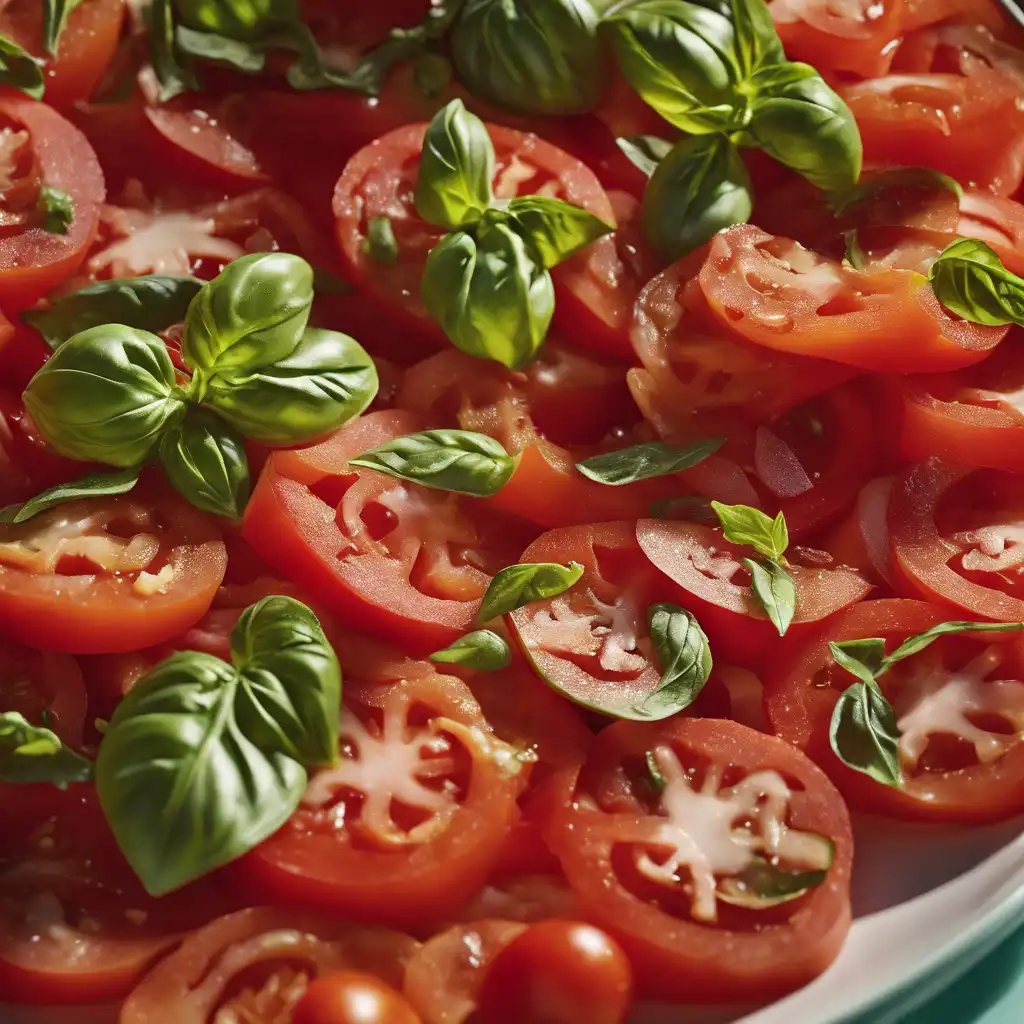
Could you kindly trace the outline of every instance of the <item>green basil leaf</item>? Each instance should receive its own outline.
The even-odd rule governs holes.
[[[583,209],[559,199],[539,196],[527,196],[512,199],[506,209],[507,217],[532,248],[546,269],[551,269],[578,251],[616,229]]]
[[[642,211],[645,238],[664,263],[673,262],[702,245],[721,229],[749,221],[753,206],[752,186],[744,163],[738,150],[727,137],[715,134],[688,138],[680,142],[658,166],[644,193]]]
[[[23,311],[22,319],[41,333],[51,348],[55,348],[73,335],[92,327],[115,323],[157,334],[173,325],[184,321],[189,304],[204,284],[198,278],[163,275],[148,275],[143,277],[118,279],[96,282],[56,300],[48,309]]]
[[[22,504],[9,506],[0,510],[0,523],[17,524],[27,521],[38,514],[63,503],[84,498],[118,495],[130,492],[138,482],[140,471],[138,467],[132,467],[113,473],[92,473],[73,481],[58,484],[41,492]]]
[[[285,358],[294,350],[308,323],[314,296],[312,267],[299,256],[283,252],[250,254],[233,261],[214,279],[203,286],[188,308],[181,352],[188,365],[207,374],[246,371],[268,366]]]
[[[498,106],[523,114],[567,115],[584,113],[596,105],[603,92],[607,75],[597,31],[599,18],[588,0],[467,0],[451,34],[451,52],[461,81],[470,92]]]
[[[828,876],[828,869],[805,871],[790,871],[760,856],[755,856],[749,866],[737,875],[729,876],[721,880],[716,895],[718,899],[728,904],[752,910],[766,909],[799,898],[824,883]],[[821,838],[831,846],[831,841]]]
[[[57,56],[60,37],[66,26],[68,16],[83,0],[42,0],[43,14],[43,45],[46,52],[52,56]]]
[[[43,213],[43,230],[52,234],[66,235],[74,219],[74,203],[66,191],[44,184],[40,189],[37,201],[37,209]]]
[[[710,676],[713,662],[708,639],[693,614],[671,603],[660,603],[650,606],[648,613],[649,632],[662,670],[660,683],[634,710],[638,719],[659,720],[675,714],[690,706],[700,693]]]
[[[774,24],[770,10],[764,0],[731,0],[731,11],[735,37],[735,53],[741,79],[749,79],[765,65],[777,65],[785,60],[785,54]]]
[[[455,429],[439,429],[399,437],[364,453],[350,461],[351,465],[369,469],[432,488],[478,497],[489,497],[500,491],[511,478],[518,464],[518,459],[509,456],[500,442],[484,434]]]
[[[885,644],[882,638],[867,638],[840,642],[830,642],[829,647],[835,663],[865,683],[870,684],[885,670]]]
[[[494,201],[492,185],[496,167],[494,147],[483,121],[467,110],[459,98],[448,103],[431,121],[425,134],[415,197],[416,210],[426,221],[453,231],[477,223]]]
[[[938,625],[924,632],[908,639],[885,658],[882,671],[887,670],[893,665],[920,652],[944,635],[980,632],[1017,632],[1024,628],[1024,623],[1011,623],[960,621],[950,621]]]
[[[963,190],[959,183],[950,176],[926,167],[902,167],[874,172],[866,179],[849,188],[824,192],[824,199],[837,217],[858,205],[872,200],[889,188],[906,188],[928,190],[946,190],[956,195],[958,199],[963,199]]]
[[[1013,323],[1024,324],[1024,280],[1006,269],[997,254],[986,244],[974,239],[960,239],[947,246],[932,264],[929,273],[929,280],[940,303],[957,315],[972,323],[995,326]]]
[[[792,622],[795,611],[797,597],[795,582],[776,560],[766,559],[762,562],[747,558],[742,562],[751,574],[752,580],[752,589],[780,636],[784,636]]]
[[[240,369],[218,373],[209,380],[205,397],[217,412],[245,437],[271,445],[293,445],[312,441],[336,429],[365,410],[374,399],[378,388],[378,378],[373,360],[356,341],[347,335],[318,328],[308,328],[288,355],[272,364],[251,370]]]
[[[529,563],[513,565],[500,570],[492,579],[484,596],[477,617],[477,623],[483,624],[494,618],[505,615],[532,602],[557,596],[574,586],[583,575],[583,566],[571,561],[568,566],[552,563]]]
[[[43,98],[45,89],[42,65],[40,61],[19,45],[6,37],[0,35],[0,86],[6,86],[23,92],[35,99],[39,100]]]
[[[662,442],[648,442],[611,452],[591,457],[576,464],[577,470],[590,480],[610,486],[623,486],[639,481],[673,474],[698,464],[718,450],[724,442],[725,438],[708,438],[683,446],[670,445]]]
[[[709,499],[700,495],[685,495],[676,498],[655,500],[649,507],[649,515],[653,518],[667,520],[682,520],[710,526],[719,526],[720,522],[712,507]]]
[[[652,750],[645,753],[645,761],[648,773],[648,780],[653,790],[659,793],[664,792],[667,787],[667,783],[657,763],[657,761]]]
[[[554,311],[555,296],[552,279],[529,245],[510,225],[501,222],[487,225],[476,238],[464,231],[446,236],[428,253],[420,289],[424,303],[456,348],[475,357],[494,360],[511,369],[519,369],[534,358],[545,341]]]
[[[511,653],[507,642],[498,634],[490,630],[477,630],[462,636],[448,647],[429,655],[431,661],[443,664],[455,664],[482,671],[499,671],[507,667],[511,662]]]
[[[256,40],[264,38],[282,26],[288,26],[300,20],[299,0],[175,0],[175,5],[184,25],[202,31],[216,33],[235,40]]]
[[[23,396],[26,408],[38,429],[55,450],[69,458],[127,468],[142,465],[149,459],[161,434],[174,418],[184,412],[183,394],[176,384],[175,371],[163,341],[147,332],[113,324],[86,329],[62,344],[31,380]]]
[[[832,749],[843,763],[885,785],[899,788],[903,782],[898,748],[899,736],[893,709],[876,684],[855,682],[840,696],[831,719],[830,738]]]
[[[660,164],[674,148],[674,143],[658,137],[646,135],[616,138],[617,145],[630,162],[649,178],[654,174]]]
[[[781,512],[773,519],[757,509],[742,505],[729,506],[713,500],[711,506],[720,521],[724,538],[731,543],[753,547],[756,552],[766,558],[778,561],[782,559],[789,542],[788,531],[784,516]]]
[[[165,432],[160,442],[158,454],[169,481],[178,493],[196,507],[212,514],[236,520],[241,518],[251,492],[249,466],[243,439],[215,413],[205,409],[191,409],[183,420]]]
[[[374,217],[369,221],[367,236],[363,246],[364,252],[376,262],[385,263],[396,263],[399,256],[399,251],[390,217],[383,215]]]
[[[845,261],[854,269],[863,271],[866,266],[865,255],[859,241],[859,233],[857,229],[853,229],[843,232],[843,236],[845,244]]]
[[[64,790],[68,784],[88,781],[92,776],[93,765],[90,761],[66,747],[57,735],[47,728],[33,726],[18,712],[0,713],[0,782],[25,784],[32,783],[51,783]]]
[[[213,63],[250,75],[259,74],[264,70],[266,63],[266,54],[264,48],[253,43],[235,39],[211,31],[199,31],[179,24],[175,30],[175,40],[178,51],[190,57]]]
[[[166,102],[187,91],[199,89],[199,83],[191,64],[180,61],[175,42],[175,27],[174,0],[151,0],[143,7],[150,46],[150,61],[160,86],[159,102]]]

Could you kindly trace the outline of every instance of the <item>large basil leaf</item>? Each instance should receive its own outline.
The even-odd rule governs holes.
[[[564,115],[582,113],[592,108],[600,98],[605,84],[605,69],[598,34],[598,18],[589,0],[468,0],[451,34],[451,51],[460,79],[470,92],[506,109],[525,114]]]
[[[25,93],[36,100],[42,99],[45,91],[42,64],[21,46],[6,37],[0,36],[0,85],[9,87]]]
[[[337,428],[366,409],[377,393],[378,379],[373,361],[362,347],[346,334],[308,327],[299,342],[289,354],[275,363],[251,370],[226,371],[213,376],[208,383],[205,397],[218,413],[245,437],[271,445],[291,445],[312,441]]]
[[[0,510],[0,523],[19,524],[55,506],[77,499],[125,494],[131,491],[138,482],[140,471],[137,466],[111,473],[93,473],[72,481],[58,484],[41,492],[22,504],[9,506]]]
[[[538,196],[512,198],[506,209],[507,217],[514,225],[518,233],[524,237],[545,268],[549,270],[599,238],[614,231],[613,227],[581,208],[559,199]]]
[[[510,566],[501,570],[493,577],[482,600],[477,619],[481,625],[493,618],[505,615],[527,604],[557,596],[572,587],[582,576],[583,566],[571,561],[568,566],[552,563],[527,563]]]
[[[204,284],[198,278],[164,275],[148,275],[140,277],[109,280],[94,283],[58,299],[48,309],[24,311],[21,318],[41,333],[51,348],[55,348],[75,334],[92,327],[115,323],[157,334],[184,320],[190,303]]]
[[[65,746],[57,735],[47,728],[33,726],[18,712],[0,713],[0,783],[51,783],[65,790],[68,784],[87,781],[91,778],[93,767],[91,762]]]
[[[797,597],[795,581],[776,560],[769,558],[758,560],[746,558],[742,562],[751,575],[751,589],[764,609],[780,636],[784,636],[792,622],[795,612]]]
[[[351,461],[351,465],[370,469],[432,488],[480,497],[489,497],[500,491],[511,478],[519,461],[509,456],[500,442],[484,434],[454,429],[438,429],[399,437],[364,453]]]
[[[724,442],[725,438],[709,438],[684,446],[675,446],[660,442],[648,442],[611,452],[591,457],[576,464],[577,471],[589,479],[608,486],[623,486],[639,481],[673,474],[698,464],[718,450]]]
[[[84,461],[94,461],[125,468],[145,464],[165,427],[184,411],[183,394],[176,384],[174,368],[162,339],[147,332],[113,324],[82,331],[61,345],[31,380],[24,394],[25,406],[45,439],[63,456]]]
[[[662,673],[660,683],[634,710],[636,718],[654,720],[666,718],[690,706],[700,693],[709,678],[713,664],[709,641],[696,619],[691,613],[671,603],[660,603],[650,606],[648,613],[649,633],[657,654]]]
[[[477,630],[464,635],[447,647],[430,655],[430,660],[436,663],[458,665],[480,671],[499,671],[507,667],[511,662],[511,654],[508,643],[498,634],[491,630]]]
[[[266,53],[264,47],[248,42],[234,39],[212,32],[198,31],[183,25],[178,25],[175,30],[175,42],[179,52],[193,58],[233,69],[245,74],[259,74],[264,70],[266,63]]]
[[[721,229],[748,221],[753,208],[752,186],[744,163],[738,150],[726,136],[715,134],[688,138],[679,143],[657,167],[645,191],[642,208],[644,232],[647,241],[665,263],[671,263],[702,245]]]
[[[833,750],[843,763],[885,785],[898,787],[903,783],[898,749],[899,737],[893,710],[876,683],[855,682],[841,695],[836,705],[830,725],[830,741]]]
[[[1024,280],[1006,269],[997,254],[987,245],[979,240],[966,238],[958,240],[947,246],[932,264],[929,273],[929,280],[940,303],[957,315],[970,322],[990,326],[997,326],[1011,323],[1024,324]]]
[[[730,0],[732,20],[735,36],[735,59],[739,69],[741,81],[749,79],[764,66],[776,65],[785,61],[785,55],[768,6],[764,0]]]
[[[712,500],[711,506],[720,521],[724,538],[731,543],[752,547],[763,557],[777,561],[782,558],[789,544],[788,528],[782,511],[773,519],[757,509],[742,505],[726,505]]]
[[[83,0],[42,0],[43,16],[43,47],[52,56],[57,56],[60,37],[66,26],[68,16]]]
[[[415,198],[417,211],[426,221],[453,230],[476,224],[493,202],[492,184],[496,168],[494,147],[483,121],[467,110],[459,98],[446,105],[430,122],[424,139]]]

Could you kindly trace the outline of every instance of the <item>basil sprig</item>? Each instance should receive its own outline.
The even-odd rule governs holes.
[[[35,99],[40,100],[44,97],[45,86],[42,63],[17,43],[0,35],[0,85],[12,88],[25,93]]]
[[[1013,323],[1024,325],[1024,279],[1007,270],[998,256],[989,246],[979,240],[964,238],[951,243],[933,262],[929,271],[929,280],[939,302],[958,316],[972,323],[990,326],[999,326]]]
[[[295,810],[306,787],[308,768],[331,764],[336,756],[342,678],[336,656],[311,610],[291,598],[274,595],[245,610],[232,636],[232,664],[198,652],[177,652],[142,678],[118,705],[101,741],[95,772],[99,801],[122,852],[150,895],[161,896],[240,857],[277,830]]]
[[[624,486],[638,481],[670,475],[695,466],[718,450],[724,442],[725,438],[709,438],[684,446],[671,445],[661,442],[648,442],[611,452],[591,457],[576,464],[577,470],[590,480],[609,486]]]
[[[421,283],[423,302],[455,346],[468,354],[499,362],[514,370],[533,360],[546,338],[554,310],[554,287],[548,270],[614,228],[585,211],[560,200],[540,197],[520,197],[507,202],[495,200],[492,186],[495,164],[494,147],[485,125],[456,98],[431,120],[425,136],[415,199],[420,217],[450,232],[428,254]]]
[[[19,712],[0,712],[0,782],[25,784],[34,783],[51,783],[64,790],[68,784],[87,781],[92,777],[93,764],[78,753],[67,748],[56,734],[44,727],[32,726]]]
[[[977,632],[1010,632],[1024,629],[1024,623],[987,623],[967,621],[952,621],[942,623],[908,639],[886,656],[884,638],[869,638],[829,643],[834,662],[858,679],[840,695],[829,726],[831,748],[844,764],[882,784],[898,788],[903,782],[899,753],[899,733],[893,708],[882,692],[877,680],[894,665],[920,652],[944,635]]]
[[[797,595],[795,583],[784,567],[785,563],[784,555],[789,543],[788,529],[782,511],[773,519],[757,509],[742,505],[729,506],[712,500],[711,507],[718,517],[725,539],[730,543],[752,547],[759,557],[755,559],[743,558],[743,564],[751,574],[751,589],[781,636],[786,634],[795,613]]]
[[[522,563],[503,568],[493,577],[483,598],[477,617],[478,624],[483,624],[494,618],[508,614],[530,603],[555,597],[573,587],[583,575],[583,567],[574,561],[567,566],[555,563]]]
[[[462,636],[446,648],[430,655],[430,660],[436,663],[458,665],[481,671],[499,671],[507,667],[511,662],[511,652],[508,644],[502,636],[491,630],[477,630]]]

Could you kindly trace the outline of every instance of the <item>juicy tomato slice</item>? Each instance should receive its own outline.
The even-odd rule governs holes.
[[[516,816],[515,801],[524,771],[512,748],[495,738],[468,688],[456,678],[437,676],[384,684],[348,684],[341,723],[341,756],[336,766],[314,774],[298,811],[276,835],[240,861],[233,870],[243,884],[271,899],[329,909],[353,919],[402,924],[434,920],[455,909],[483,884],[494,865]]]
[[[293,1011],[312,981],[340,970],[353,969],[371,974],[394,987],[401,987],[405,965],[416,955],[420,944],[407,935],[382,928],[354,926],[295,910],[256,906],[220,917],[191,934],[179,948],[159,962],[125,1001],[119,1019],[122,1024],[181,1024],[186,1021],[205,1024],[222,1016],[268,1024],[291,1024]]]
[[[878,682],[894,708],[900,736],[899,750],[904,779],[901,788],[888,787],[844,765],[830,748],[829,735],[832,714],[839,695],[856,680],[834,662],[828,643],[882,637],[890,651],[908,638],[950,619],[948,609],[921,601],[894,599],[864,602],[840,614],[814,637],[786,648],[765,680],[765,706],[774,733],[807,753],[826,770],[854,807],[909,818],[970,821],[999,820],[1024,809],[1024,648],[1018,638],[1000,634],[948,636],[884,673]]]
[[[795,989],[820,973],[838,953],[850,925],[849,885],[852,851],[851,825],[840,795],[819,768],[790,744],[726,720],[674,718],[658,723],[618,722],[600,733],[581,772],[564,774],[564,808],[549,821],[549,838],[587,918],[617,940],[631,958],[640,994],[686,1001],[765,999]],[[742,873],[756,851],[765,851],[773,825],[780,827],[775,844],[831,843],[835,853],[823,882],[797,899],[768,908],[735,907],[721,899],[721,880]],[[666,787],[661,793],[650,783],[648,756],[656,762]],[[695,807],[707,826],[696,827]]]
[[[272,453],[245,514],[244,535],[258,553],[344,619],[425,652],[437,651],[471,628],[480,600],[494,572],[515,560],[525,543],[521,530],[457,495],[398,480],[372,470],[351,468],[349,460],[376,446],[424,428],[424,423],[412,413],[383,411],[356,419],[323,443],[303,450]]]
[[[696,616],[714,648],[729,651],[730,661],[742,667],[758,668],[778,641],[778,635],[750,589],[749,574],[741,563],[750,551],[725,542],[720,530],[694,523],[641,519],[636,528],[639,545],[652,563],[685,591],[684,605]],[[801,551],[790,551],[790,573],[797,585],[797,605],[790,632],[795,635],[808,632],[817,623],[865,597],[872,587],[859,573],[844,567],[800,564]]]
[[[810,251],[790,239],[770,235],[755,226],[741,225],[716,234],[700,276],[700,284],[710,306],[723,323],[753,342],[776,350],[806,355],[822,355],[845,364],[878,371],[901,372],[953,369],[981,361],[1005,336],[1009,328],[977,326],[953,317],[941,308],[930,288],[911,272],[895,270],[867,275]]]
[[[895,566],[911,593],[983,618],[1007,621],[1024,621],[1024,529],[1021,525],[1024,496],[1019,475],[990,470],[978,470],[944,463],[941,459],[932,458],[909,468],[895,484],[889,508],[889,526]]]
[[[968,190],[960,201],[959,236],[981,240],[995,250],[1006,267],[1018,275],[1024,273],[1024,207],[1016,201],[977,190]]]
[[[217,523],[165,488],[143,488],[129,495],[95,499],[81,499],[54,507],[19,525],[0,525],[0,629],[41,649],[93,654],[134,650],[164,641],[197,621],[208,608],[224,574],[227,558]]]

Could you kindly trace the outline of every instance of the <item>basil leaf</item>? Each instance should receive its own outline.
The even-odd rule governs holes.
[[[617,145],[630,162],[649,178],[654,174],[660,164],[674,148],[674,143],[654,136],[641,135],[626,137],[620,137],[616,139]]]
[[[648,612],[649,631],[662,671],[661,680],[655,689],[635,709],[636,717],[648,720],[659,720],[675,714],[690,706],[706,684],[712,669],[712,656],[708,639],[694,616],[685,610],[668,602],[651,605]]]
[[[46,52],[55,57],[58,52],[59,39],[65,28],[69,15],[83,0],[42,0],[43,14],[43,45]]]
[[[785,60],[784,51],[767,4],[761,0],[731,0],[731,10],[735,39],[735,58],[739,67],[741,79],[748,79],[765,65],[777,65]]]
[[[557,596],[574,586],[583,575],[583,566],[571,561],[568,566],[552,563],[523,563],[504,568],[493,577],[483,598],[477,617],[477,622],[482,624],[494,618],[505,615],[532,602]]]
[[[43,310],[29,310],[22,313],[22,319],[41,333],[51,348],[55,348],[73,335],[92,327],[115,323],[157,334],[184,319],[190,302],[204,284],[198,278],[163,275],[148,275],[143,277],[108,280],[94,283],[56,300],[50,308]]]
[[[931,265],[929,272],[929,280],[940,303],[958,316],[972,323],[998,327],[1010,323],[1024,324],[1024,280],[1006,269],[997,254],[986,244],[974,239],[960,239],[947,246]]]
[[[656,500],[650,504],[649,515],[653,518],[665,520],[682,520],[712,526],[720,526],[720,521],[712,508],[709,499],[700,495],[685,495],[676,498]]]
[[[350,461],[350,465],[366,468],[432,488],[478,497],[489,497],[500,491],[511,478],[518,464],[518,459],[509,456],[501,443],[484,434],[454,429],[439,429],[399,437],[364,453]]]
[[[364,252],[376,262],[385,263],[396,263],[399,256],[399,251],[390,217],[383,215],[374,217],[369,221],[367,236],[363,246]]]
[[[166,431],[161,439],[158,454],[169,481],[177,492],[197,508],[216,515],[236,520],[241,518],[251,492],[249,466],[243,439],[215,413],[205,409],[193,409],[174,427]]]
[[[673,474],[698,464],[719,449],[724,442],[725,438],[708,438],[683,447],[659,442],[648,442],[592,457],[576,464],[577,470],[590,480],[610,486],[623,486],[639,481]]]
[[[958,199],[963,199],[963,190],[959,183],[950,176],[926,167],[904,167],[875,172],[867,179],[849,188],[824,192],[824,198],[834,214],[839,216],[856,206],[872,200],[889,188],[915,188],[925,190],[946,190],[956,195]]]
[[[604,89],[606,74],[597,32],[599,19],[588,0],[468,0],[451,34],[451,51],[461,81],[471,93],[496,105],[523,114],[569,115],[584,113],[596,105]]]
[[[507,667],[511,662],[511,653],[507,642],[498,634],[490,630],[476,630],[461,637],[448,647],[429,655],[431,661],[443,664],[455,664],[482,671],[498,671]]]
[[[42,63],[16,43],[4,36],[0,36],[0,85],[16,89],[39,101],[43,98],[45,89]]]
[[[198,30],[216,33],[235,40],[255,40],[264,38],[280,27],[286,27],[298,21],[300,14],[299,0],[175,0],[176,8],[184,24]]]
[[[830,738],[832,749],[843,763],[885,785],[899,788],[903,782],[898,748],[899,736],[893,709],[875,683],[855,682],[840,696],[831,719]]]
[[[659,793],[664,792],[667,787],[667,783],[657,763],[656,757],[652,751],[648,751],[645,755],[645,761],[648,773],[648,780],[653,790]]]
[[[295,348],[307,326],[313,302],[313,269],[304,259],[290,253],[274,252],[247,255],[233,261],[214,279],[203,286],[188,308],[181,352],[188,365],[207,374],[246,371],[267,366],[287,357]]]
[[[506,209],[507,217],[529,244],[545,269],[551,269],[578,251],[616,229],[583,209],[559,199],[539,196],[527,196],[512,199]]]
[[[726,540],[733,544],[749,546],[765,558],[777,561],[781,560],[789,544],[788,529],[782,511],[773,519],[757,509],[742,505],[729,506],[713,500],[710,505],[718,517]]]
[[[715,134],[688,138],[680,142],[657,167],[644,193],[642,211],[645,238],[664,263],[671,263],[702,245],[721,229],[749,221],[753,207],[752,186],[744,163],[738,150],[727,137]]]
[[[69,458],[126,468],[139,466],[147,462],[162,432],[175,417],[184,413],[183,394],[176,384],[175,370],[162,340],[147,332],[114,324],[86,329],[62,344],[30,381],[23,397],[27,409],[38,429],[55,450]]]
[[[57,735],[47,728],[33,726],[18,712],[0,713],[0,782],[25,784],[34,783],[51,783],[64,790],[68,784],[88,781],[92,775],[92,764],[85,758],[66,747]]]
[[[172,0],[151,0],[143,7],[150,47],[150,61],[160,86],[159,101],[166,102],[185,92],[199,89],[199,82],[190,64],[183,63],[179,59],[175,42],[175,18]]]
[[[523,238],[506,223],[494,223],[480,230],[476,239],[466,231],[448,235],[428,253],[421,284],[422,300],[454,345],[462,351],[478,358],[491,359],[515,371],[533,360],[543,344],[553,316],[555,299],[553,281]]]
[[[250,75],[259,74],[264,70],[266,63],[266,54],[263,48],[252,43],[235,39],[212,31],[198,31],[183,25],[178,25],[175,30],[175,42],[179,51],[188,56],[220,65]]]
[[[271,445],[293,445],[312,441],[339,427],[365,410],[374,399],[378,388],[378,378],[373,360],[356,341],[347,335],[318,328],[308,328],[288,355],[274,363],[251,370],[240,369],[222,372],[210,378],[205,398],[217,412],[245,437]]]
[[[37,209],[43,213],[43,230],[52,234],[66,235],[74,219],[74,206],[71,197],[63,190],[44,184],[40,189],[37,201]]]
[[[1017,632],[1024,628],[1024,623],[1011,623],[960,621],[950,621],[933,627],[923,633],[909,638],[885,658],[882,671],[888,670],[891,666],[922,651],[943,635],[977,632]]]
[[[751,574],[752,580],[752,589],[780,636],[784,636],[792,622],[795,611],[797,596],[795,582],[776,560],[766,559],[762,562],[747,558],[742,562]]]
[[[763,857],[755,856],[749,866],[740,873],[721,880],[716,894],[717,898],[728,904],[753,910],[766,909],[798,898],[824,883],[828,876],[828,869],[805,871],[789,871]]]
[[[453,231],[477,223],[494,201],[492,186],[496,166],[494,148],[483,121],[467,110],[459,98],[448,103],[431,121],[425,134],[415,197],[416,210],[424,220]]]
[[[19,524],[51,508],[69,501],[86,498],[125,494],[131,491],[138,482],[140,471],[139,467],[133,467],[112,473],[92,473],[73,481],[58,484],[41,492],[21,505],[12,505],[0,510],[0,523]]]
[[[885,644],[882,638],[868,638],[839,642],[830,642],[829,647],[836,664],[848,671],[863,682],[870,684],[885,670]]]
[[[845,261],[854,269],[863,271],[866,266],[865,255],[861,247],[859,240],[859,233],[856,228],[843,232],[843,236],[845,244]]]

